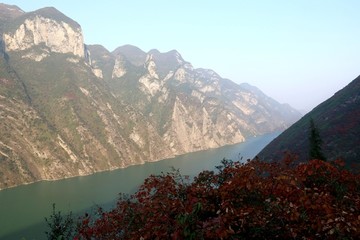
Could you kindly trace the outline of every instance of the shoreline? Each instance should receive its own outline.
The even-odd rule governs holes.
[[[68,177],[49,179],[40,179],[35,181],[22,183],[18,185],[15,185],[4,188],[0,188],[0,191],[4,191],[13,189],[13,188],[25,186],[42,182],[53,182],[58,181],[65,180],[78,177],[84,177],[93,175],[98,173],[109,172],[121,169],[125,169],[129,167],[143,165],[149,163],[153,163],[166,160],[173,159],[175,158],[186,154],[199,152],[206,151],[223,147],[244,143],[250,139],[252,138],[256,138],[258,136],[263,136],[265,135],[275,133],[273,132],[271,133],[266,133],[262,135],[252,136],[245,138],[245,140],[241,142],[231,144],[227,144],[213,148],[210,147],[210,148],[193,151],[188,152],[180,154],[174,154],[170,157],[142,162],[142,163],[131,164],[126,166],[113,168],[102,170],[97,171],[87,174],[70,176]]]

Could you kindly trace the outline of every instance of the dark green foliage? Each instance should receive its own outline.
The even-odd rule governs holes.
[[[306,162],[309,158],[309,122],[311,118],[315,121],[316,125],[320,131],[323,143],[322,150],[328,161],[333,161],[340,158],[345,161],[347,170],[353,168],[353,164],[358,165],[360,164],[360,108],[360,75],[350,83],[327,100],[320,104],[301,119],[286,130],[265,147],[261,152],[257,154],[259,158],[268,161],[274,161],[280,158],[284,152],[290,152],[297,155],[299,162]]]
[[[74,221],[72,217],[72,212],[71,212],[65,216],[62,215],[60,211],[56,212],[55,208],[55,204],[53,204],[53,208],[52,213],[49,218],[45,218],[45,220],[50,230],[45,232],[47,239],[52,240],[64,240],[71,239],[74,233]]]
[[[322,146],[321,148],[322,143],[322,139],[321,139],[319,131],[316,127],[314,122],[312,118],[310,120],[310,131],[309,142],[310,146],[309,151],[309,155],[310,159],[317,159],[326,161],[326,159],[322,151]]]

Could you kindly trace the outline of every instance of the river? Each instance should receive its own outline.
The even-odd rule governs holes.
[[[204,170],[213,170],[215,166],[219,165],[223,158],[231,159],[235,161],[252,158],[265,146],[273,139],[279,135],[279,132],[256,137],[249,138],[246,142],[198,152],[190,153],[173,158],[141,165],[131,166],[127,168],[104,172],[97,173],[89,176],[79,177],[55,181],[43,181],[27,185],[20,186],[0,191],[0,239],[45,239],[46,224],[43,218],[50,215],[52,210],[52,204],[56,203],[56,209],[65,213],[72,211],[75,215],[87,211],[91,211],[98,206],[108,207],[112,206],[117,198],[119,193],[133,193],[146,177],[152,174],[158,174],[171,171],[171,168],[180,169],[181,174],[193,176]]]

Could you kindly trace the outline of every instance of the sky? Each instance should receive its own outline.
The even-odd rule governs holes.
[[[46,6],[52,6],[79,23],[82,28],[85,44],[101,44],[111,52],[118,47],[127,44],[135,45],[146,52],[155,48],[162,52],[166,52],[175,49],[196,68],[211,68],[222,77],[238,83],[246,82],[257,87],[269,96],[282,103],[288,103],[300,111],[308,111],[348,84],[360,74],[360,1],[356,0],[215,0],[183,0],[179,1],[165,0],[104,0],[100,1],[62,0],[47,1],[43,0],[4,0],[3,3],[16,5],[26,12],[33,11]]]

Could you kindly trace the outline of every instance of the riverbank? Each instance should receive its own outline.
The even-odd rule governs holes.
[[[46,227],[44,217],[49,216],[52,209],[52,203],[55,203],[57,209],[65,213],[71,211],[75,214],[90,209],[96,205],[103,206],[113,203],[118,197],[119,193],[133,193],[148,175],[153,174],[158,174],[171,171],[172,167],[180,170],[182,174],[194,176],[203,170],[212,170],[224,158],[236,160],[252,158],[266,145],[279,134],[279,132],[251,138],[243,143],[183,155],[161,161],[145,163],[145,164],[132,166],[122,169],[97,173],[87,176],[70,178],[57,181],[45,181],[17,187],[0,191],[0,197],[1,201],[0,210],[0,239],[20,239],[24,237],[28,240],[33,238],[38,239],[46,238],[42,230]]]

